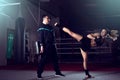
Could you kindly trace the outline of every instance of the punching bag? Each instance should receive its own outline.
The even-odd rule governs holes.
[[[15,26],[15,48],[14,46],[15,54],[15,63],[17,64],[21,64],[25,62],[25,49],[24,51],[25,47],[24,45],[25,41],[24,43],[25,39],[24,35],[25,33],[25,29],[24,31],[25,27],[25,22],[24,18],[20,17],[16,19]]]

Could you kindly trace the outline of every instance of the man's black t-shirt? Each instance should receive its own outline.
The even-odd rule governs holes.
[[[39,34],[39,43],[42,45],[49,44],[53,44],[54,42],[54,38],[53,27],[49,25],[42,24],[38,30]]]

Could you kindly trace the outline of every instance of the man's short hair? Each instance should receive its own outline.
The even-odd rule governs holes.
[[[49,15],[42,15],[42,19],[46,17],[47,16],[50,18],[50,16]]]

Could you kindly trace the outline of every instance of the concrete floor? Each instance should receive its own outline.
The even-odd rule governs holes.
[[[36,71],[34,70],[0,70],[0,80],[84,80],[82,79],[86,76],[85,75],[83,71],[62,71],[64,75],[65,74],[67,76],[63,77],[54,76],[54,71],[44,71],[43,76],[42,74],[43,78],[44,79],[37,79],[36,75]],[[120,72],[118,71],[91,71],[90,73],[95,77],[90,79],[88,80],[120,80]]]

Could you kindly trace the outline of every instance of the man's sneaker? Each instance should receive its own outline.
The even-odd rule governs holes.
[[[66,75],[59,73],[61,74],[55,74],[55,76],[63,76],[64,77]]]

